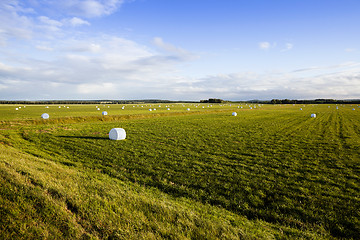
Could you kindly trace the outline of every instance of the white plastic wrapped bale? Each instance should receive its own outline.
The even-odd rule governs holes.
[[[49,118],[49,114],[45,113],[44,112],[41,116],[42,119],[48,119]]]
[[[190,111],[190,108],[187,108],[187,111]]]
[[[105,111],[103,111],[102,114],[104,116],[108,115],[109,114]]]
[[[232,116],[237,116],[237,114],[238,113],[234,112],[233,111]]]
[[[112,140],[124,140],[126,137],[126,133],[124,129],[122,128],[114,128],[110,130],[109,135],[109,139]]]
[[[312,113],[314,114],[311,114],[311,118],[316,118],[316,114]]]
[[[302,108],[299,109],[302,110]]]

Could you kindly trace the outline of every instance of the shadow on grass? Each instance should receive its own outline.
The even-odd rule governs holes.
[[[90,136],[59,136],[57,137],[64,138],[70,138],[85,139],[96,139],[107,140],[110,138],[106,137],[102,137]]]

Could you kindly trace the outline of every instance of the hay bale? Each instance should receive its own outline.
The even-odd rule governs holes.
[[[105,111],[103,111],[102,114],[104,116],[108,115],[109,114]]]
[[[48,119],[49,118],[49,114],[45,113],[44,112],[41,116],[42,119]]]
[[[110,130],[109,135],[109,139],[112,140],[122,140],[126,138],[126,131],[122,128],[114,128]]]
[[[15,110],[20,110],[17,108],[15,108]]]
[[[190,108],[187,108],[187,111],[190,111]]]
[[[233,111],[232,116],[237,116],[237,114],[238,113],[234,112]]]
[[[314,112],[312,115],[311,113],[311,118],[316,118],[316,114]]]

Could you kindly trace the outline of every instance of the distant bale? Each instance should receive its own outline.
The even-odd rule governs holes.
[[[187,108],[187,111],[190,111],[190,108]]]
[[[100,109],[101,108],[97,108],[98,112]]]
[[[44,112],[41,116],[42,119],[48,119],[49,118],[49,114],[45,113]]]
[[[105,111],[103,111],[102,114],[104,116],[108,115],[109,114]]]
[[[237,116],[237,114],[238,113],[234,112],[233,111],[232,116]]]
[[[149,110],[150,111],[152,111],[151,107]]]
[[[302,108],[299,109],[302,110]]]
[[[167,110],[170,110],[170,108],[167,108]]]
[[[355,108],[351,109],[354,110],[355,110]]]
[[[311,118],[316,118],[316,114],[312,113],[314,114],[311,114]]]
[[[109,139],[112,140],[122,140],[126,138],[126,133],[124,129],[122,128],[114,128],[110,130],[109,135]]]

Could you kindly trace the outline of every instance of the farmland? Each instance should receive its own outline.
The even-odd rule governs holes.
[[[355,105],[316,105],[295,105],[203,104],[139,104],[135,105],[36,105],[32,106],[16,105],[0,105],[0,213],[0,237],[6,239],[19,238],[30,239],[53,238],[116,239],[320,239],[344,238],[357,239],[360,233],[360,108]],[[112,141],[108,139],[109,130],[118,127],[125,128],[128,137],[121,141]],[[48,120],[41,119],[40,115],[46,112],[51,116]],[[102,116],[101,111],[108,111],[108,116]],[[316,114],[317,118],[309,118],[312,113]],[[235,111],[236,117],[230,114]]]

